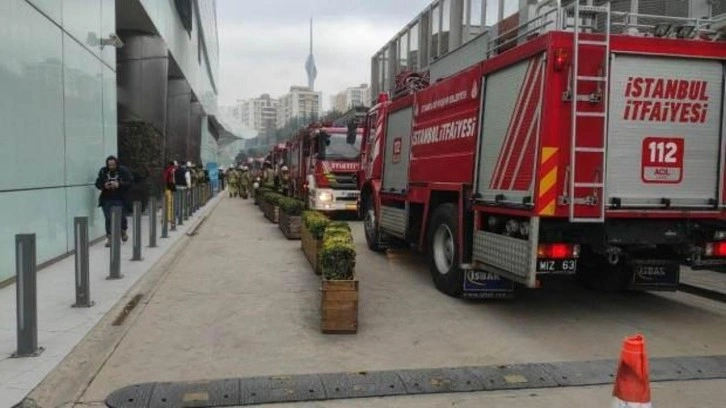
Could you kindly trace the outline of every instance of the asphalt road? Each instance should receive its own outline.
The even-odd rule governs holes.
[[[654,357],[726,354],[726,305],[685,293],[653,294],[607,294],[589,291],[566,279],[535,290],[520,290],[513,301],[468,301],[448,297],[435,290],[421,257],[403,249],[380,255],[367,250],[360,222],[352,223],[358,250],[357,271],[360,281],[360,327],[357,335],[321,335],[319,328],[319,278],[312,273],[296,241],[285,241],[277,226],[270,224],[250,201],[224,199],[178,257],[167,274],[128,320],[126,332],[100,370],[82,394],[80,402],[95,406],[114,390],[133,383],[157,381],[190,381],[232,377],[397,369],[451,367],[536,362],[571,361],[617,358],[623,337],[640,332],[646,337],[648,354]],[[574,388],[493,393],[453,394],[405,398],[390,398],[378,405],[371,400],[348,400],[300,405],[306,407],[371,406],[491,406],[546,407],[607,406],[610,402],[610,387]],[[660,383],[654,386],[654,399],[663,402],[657,406],[696,407],[724,406],[726,381],[702,381],[686,383]]]

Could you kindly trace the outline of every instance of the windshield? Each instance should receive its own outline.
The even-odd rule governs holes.
[[[328,160],[336,160],[355,159],[359,158],[362,138],[361,135],[358,135],[354,144],[348,144],[346,134],[330,134],[327,140],[325,150],[324,158]]]

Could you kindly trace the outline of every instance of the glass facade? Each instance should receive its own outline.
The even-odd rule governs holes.
[[[96,205],[97,193],[93,184],[97,172],[107,155],[116,153],[116,97],[115,48],[100,46],[100,39],[115,31],[114,0],[5,0],[0,2],[0,121],[2,128],[0,139],[0,258],[0,282],[15,275],[14,236],[19,233],[35,233],[37,238],[37,257],[40,264],[73,250],[73,217],[88,216],[91,234],[94,238],[103,234],[103,218]]]
[[[36,233],[38,264],[50,261],[73,250],[73,217],[88,215],[91,239],[104,236],[103,217],[97,205],[98,192],[93,184],[106,156],[117,153],[117,136],[118,132],[116,50],[113,46],[101,46],[101,40],[123,28],[116,27],[116,1],[138,2],[152,24],[165,44],[204,111],[199,118],[201,155],[204,162],[217,162],[219,154],[213,126],[209,126],[209,116],[216,114],[219,59],[215,0],[192,1],[192,30],[189,34],[182,26],[173,1],[165,0],[1,0],[0,6],[0,158],[0,283],[15,275],[14,236],[20,233]]]

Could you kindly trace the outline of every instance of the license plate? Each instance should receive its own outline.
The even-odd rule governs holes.
[[[346,209],[349,210],[357,210],[357,204],[346,204]]]
[[[463,296],[469,298],[483,299],[496,298],[509,298],[512,296],[514,287],[513,282],[497,275],[481,271],[469,270],[465,273],[464,286],[464,291]]]
[[[576,272],[577,266],[577,260],[573,259],[554,260],[542,259],[537,260],[537,273],[546,273],[571,274]]]
[[[654,260],[645,260],[637,259],[633,261],[634,272],[632,286],[639,288],[647,288],[674,287],[678,285],[680,270],[680,264],[674,261]]]

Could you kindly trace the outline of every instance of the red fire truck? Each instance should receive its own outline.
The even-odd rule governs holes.
[[[282,163],[286,163],[288,160],[289,143],[279,143],[275,145],[270,153],[271,163],[276,170]]]
[[[430,85],[414,74],[401,79],[398,84],[414,84],[390,99],[384,94],[368,114],[361,173],[360,215],[364,217],[367,245],[374,251],[405,241],[426,253],[435,287],[450,296],[509,297],[515,283],[531,288],[540,287],[544,275],[575,275],[589,286],[613,290],[677,290],[682,255],[721,261],[726,257],[724,110],[723,104],[726,46],[717,40],[707,22],[672,18],[666,28],[656,26],[654,33],[639,36],[610,33],[611,24],[619,14],[609,8],[577,5],[551,8],[536,19],[491,41],[493,54],[484,61]],[[555,22],[546,31],[544,21]]]
[[[325,212],[348,211],[356,211],[359,193],[356,175],[360,166],[360,151],[363,129],[355,127],[334,127],[327,124],[312,124],[299,131],[291,143],[289,164],[292,186],[291,190],[295,196],[307,202],[310,208]]]

